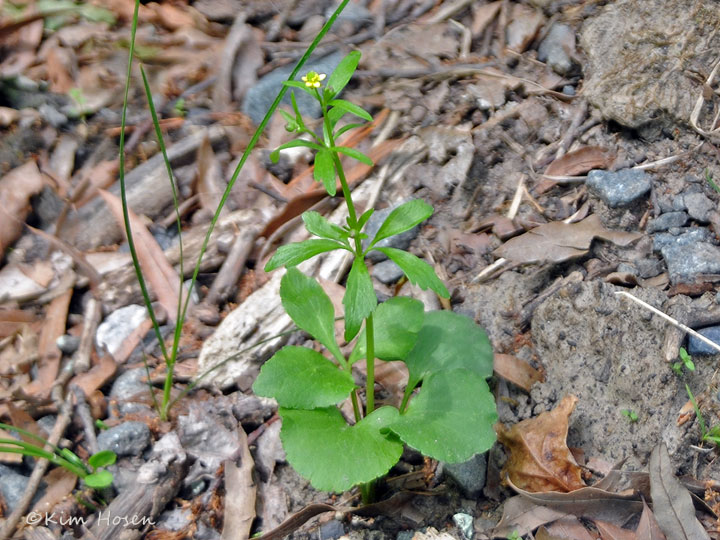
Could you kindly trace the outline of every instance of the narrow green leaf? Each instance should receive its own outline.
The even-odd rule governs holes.
[[[291,80],[287,81],[283,81],[283,86],[295,88],[299,89],[307,93],[312,96],[314,96],[313,92],[306,86],[304,82],[298,81]]]
[[[101,489],[107,487],[111,485],[113,481],[113,474],[106,470],[100,470],[86,476],[83,479],[86,485],[94,489]]]
[[[316,153],[314,164],[314,179],[324,185],[327,192],[333,197],[336,193],[336,188],[335,167],[332,156],[332,152],[326,149],[322,149]]]
[[[368,121],[372,121],[372,116],[366,111],[364,109],[353,103],[342,99],[335,99],[328,103],[328,105],[334,108],[338,108],[343,111],[354,115]]]
[[[335,358],[344,358],[336,342],[334,329],[335,317],[334,309],[330,299],[318,283],[295,268],[289,268],[281,281],[280,294],[283,306],[290,317],[299,328],[307,332],[329,350]]]
[[[360,51],[353,51],[343,58],[328,79],[326,86],[331,96],[333,97],[339,94],[349,82],[358,65],[361,55]]]
[[[323,150],[323,147],[316,143],[307,140],[301,139],[294,139],[277,147],[271,154],[271,160],[277,163],[277,158],[273,159],[273,155],[280,157],[279,156],[279,152],[285,149],[293,148],[298,147],[307,147],[317,151]]]
[[[339,129],[335,132],[334,137],[336,139],[338,138],[346,132],[359,127],[361,127],[365,124],[357,123],[352,123],[350,124],[344,125],[343,127]]]
[[[345,296],[343,298],[343,303],[345,307],[345,332],[344,337],[347,342],[353,339],[360,329],[363,321],[367,316],[371,314],[377,305],[377,300],[370,275],[363,259],[355,258],[347,279]]]
[[[298,127],[299,127],[298,123],[294,117],[286,111],[282,110],[279,110],[281,116],[285,119],[286,123],[285,127],[286,131],[293,132],[297,131]]]
[[[115,463],[117,458],[116,453],[110,450],[103,450],[94,454],[88,458],[88,464],[95,469],[99,467],[106,467]]]
[[[466,369],[483,378],[491,377],[493,370],[493,354],[490,342],[484,330],[468,317],[448,311],[434,311],[425,313],[423,325],[419,332],[416,343],[405,360],[410,373],[409,387],[413,387],[430,374],[448,370]]]
[[[423,290],[431,289],[440,296],[446,298],[450,296],[445,286],[435,273],[434,269],[427,263],[421,259],[407,252],[393,248],[383,248],[375,247],[374,249],[383,253],[396,263],[403,271],[411,283],[417,285]]]
[[[369,166],[373,166],[373,162],[368,156],[361,152],[355,149],[347,147],[341,146],[333,148],[338,152],[342,153],[351,157]]]
[[[322,238],[334,240],[338,242],[345,243],[350,234],[340,227],[331,223],[319,213],[314,211],[307,211],[302,214],[302,218],[305,224],[306,229],[312,234]]]
[[[310,239],[302,242],[287,244],[279,247],[277,251],[265,266],[265,271],[269,272],[282,266],[292,267],[318,254],[338,249],[342,249],[344,247],[335,241],[326,239]]]
[[[370,246],[371,248],[380,241],[391,236],[402,233],[411,229],[431,216],[433,212],[433,207],[420,199],[415,199],[399,206],[392,211],[387,217],[378,230]]]
[[[484,378],[476,373],[465,369],[435,372],[426,378],[420,391],[410,402],[407,412],[392,423],[389,429],[396,434],[407,444],[425,455],[449,463],[458,463],[466,461],[475,454],[484,452],[492,446],[496,439],[493,425],[498,419],[494,398]]]
[[[260,373],[252,387],[256,395],[275,398],[280,406],[297,409],[311,409],[334,405],[347,398],[355,386],[352,376],[349,372],[341,370],[329,360],[316,351],[304,347],[288,346],[280,350],[262,366]]]
[[[404,360],[413,348],[417,340],[418,334],[423,325],[424,315],[424,306],[420,301],[407,297],[394,297],[378,305],[374,313],[374,319],[375,357],[384,360]],[[360,334],[349,360],[351,364],[366,357],[366,349],[365,330],[363,329]]]
[[[381,431],[399,416],[396,408],[382,406],[353,426],[349,426],[338,409],[333,407],[310,410],[295,410],[282,408],[278,411],[283,421],[280,435],[289,463],[303,476],[308,479],[315,488],[322,491],[343,492],[358,484],[368,482],[385,474],[396,464],[402,453],[402,444],[393,434],[381,435]]]
[[[374,208],[370,208],[362,214],[358,220],[357,226],[359,230],[362,230],[363,228],[374,212]]]

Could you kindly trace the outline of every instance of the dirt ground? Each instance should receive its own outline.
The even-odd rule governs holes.
[[[556,408],[567,395],[578,399],[567,421],[567,443],[589,486],[615,467],[639,474],[650,469],[658,444],[666,445],[674,475],[705,490],[706,506],[696,502],[697,520],[717,539],[718,446],[705,439],[685,387],[694,392],[707,429],[720,423],[718,353],[617,292],[627,292],[720,343],[720,210],[716,72],[720,15],[713,1],[699,0],[681,11],[673,0],[601,0],[383,1],[353,1],[306,68],[328,73],[350,49],[363,52],[359,70],[343,97],[368,109],[376,124],[351,142],[375,160],[375,168],[349,171],[358,205],[382,210],[418,197],[435,206],[434,216],[407,239],[409,250],[432,264],[452,294],[449,305],[401,280],[388,262],[372,261],[371,272],[380,300],[405,293],[423,301],[428,309],[451,309],[472,318],[488,332],[497,359],[492,385],[501,423],[508,427]],[[297,215],[311,207],[338,222],[344,218],[341,200],[323,195],[311,181],[309,154],[294,151],[272,165],[268,151],[288,139],[280,118],[271,124],[234,186],[200,269],[197,305],[185,325],[174,391],[218,365],[174,410],[170,422],[161,422],[151,405],[142,357],[149,359],[152,383],[160,389],[164,370],[120,229],[109,208],[118,193],[118,140],[132,1],[99,2],[108,20],[73,10],[33,17],[36,7],[0,11],[0,168],[2,267],[0,271],[0,419],[47,436],[58,418],[68,421],[58,437],[83,458],[99,446],[91,423],[98,418],[111,428],[142,423],[113,470],[115,486],[107,502],[141,498],[136,486],[158,462],[166,468],[149,529],[124,529],[122,538],[219,538],[230,513],[246,517],[250,534],[265,533],[314,502],[338,507],[283,532],[295,539],[464,540],[510,536],[497,527],[515,491],[504,482],[508,451],[500,443],[460,471],[428,460],[408,448],[390,475],[388,494],[411,488],[414,496],[386,505],[374,517],[341,512],[359,500],[315,491],[285,461],[275,403],[253,395],[251,386],[263,362],[284,344],[303,344],[301,334],[259,343],[292,327],[279,302],[279,277],[261,270],[278,245],[307,237]],[[138,56],[147,71],[179,187],[183,228],[185,277],[189,277],[212,212],[255,128],[287,74],[335,5],[325,1],[185,0],[144,4],[139,15]],[[171,192],[144,98],[138,69],[133,71],[128,118],[128,201],[174,273],[181,271]],[[72,486],[47,473],[24,512],[61,508],[88,521],[82,526],[48,526],[47,537],[115,537],[92,512],[73,501]],[[17,508],[35,464],[0,454],[0,507],[6,519]],[[614,538],[591,515],[572,507],[580,529],[551,529],[556,518],[516,526],[528,538]],[[340,257],[326,256],[300,268],[320,278],[334,301],[341,299],[346,268]],[[161,327],[168,337],[173,329],[162,280],[149,280],[153,296],[166,312]],[[381,396],[393,396],[399,371],[391,366],[378,374]],[[641,538],[639,512],[622,523],[627,538]],[[673,538],[656,495],[653,507],[666,538]],[[681,346],[691,352],[695,370],[678,365]],[[250,488],[235,471],[252,459]],[[20,518],[16,537],[34,537]],[[71,413],[62,405],[69,393],[77,397]],[[0,536],[14,534],[7,520]],[[76,346],[57,346],[62,336]]]

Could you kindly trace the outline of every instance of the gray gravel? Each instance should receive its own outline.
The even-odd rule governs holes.
[[[651,188],[651,176],[641,170],[631,169],[626,169],[615,172],[600,170],[593,170],[589,172],[586,183],[589,189],[593,192],[612,208],[629,205],[649,192]]]

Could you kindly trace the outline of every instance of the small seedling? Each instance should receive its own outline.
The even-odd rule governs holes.
[[[106,423],[99,419],[96,419],[95,421],[95,425],[98,429],[102,430],[106,430],[110,428],[109,427]]]
[[[625,409],[620,412],[629,419],[629,421],[633,423],[638,421],[638,416],[636,412],[630,409]]]
[[[686,391],[693,407],[701,429],[701,440],[704,442],[711,442],[720,447],[720,425],[714,425],[708,429],[707,427],[696,400],[687,383],[686,385],[685,383]]]
[[[173,112],[179,117],[185,117],[187,114],[186,103],[184,98],[180,97],[175,102],[173,108]]]
[[[113,481],[113,475],[104,468],[115,463],[117,455],[109,450],[104,450],[90,456],[87,465],[75,454],[67,448],[62,449],[51,444],[51,451],[44,450],[44,446],[49,444],[46,440],[28,431],[8,424],[0,423],[0,428],[17,433],[42,443],[40,446],[20,440],[0,438],[0,452],[14,453],[37,458],[44,458],[54,464],[62,467],[82,479],[89,488],[100,489],[110,486]]]
[[[682,376],[683,372],[683,367],[685,367],[688,371],[693,372],[695,371],[695,366],[693,361],[686,349],[681,347],[679,353],[680,361],[673,363],[671,367],[677,376]]]
[[[713,180],[712,175],[709,170],[709,168],[705,168],[705,178],[707,182],[716,192],[720,193],[720,186]]]
[[[320,105],[323,122],[321,135],[311,130],[299,110],[295,96],[291,93],[292,113],[281,111],[288,131],[302,136],[280,146],[269,156],[276,162],[283,149],[303,146],[315,151],[314,176],[332,197],[340,186],[349,214],[344,225],[335,225],[316,212],[308,211],[301,216],[309,233],[317,238],[281,246],[265,267],[266,271],[287,267],[279,288],[283,307],[296,325],[325,347],[332,360],[313,349],[287,345],[264,364],[253,388],[257,395],[276,398],[282,419],[281,438],[289,462],[319,490],[341,492],[360,484],[364,503],[374,499],[374,482],[400,460],[404,443],[431,457],[449,463],[464,462],[475,454],[486,451],[496,440],[492,425],[497,419],[494,399],[486,382],[493,372],[493,353],[486,333],[469,318],[447,311],[425,313],[421,301],[397,296],[379,305],[364,257],[375,249],[397,264],[411,283],[447,299],[450,294],[429,263],[403,250],[378,245],[380,241],[411,229],[432,216],[433,208],[421,199],[406,202],[392,211],[371,240],[363,231],[373,209],[358,216],[340,158],[340,153],[371,166],[372,161],[356,149],[338,145],[336,141],[344,133],[363,124],[339,125],[346,114],[368,122],[373,118],[361,107],[337,97],[353,76],[361,55],[354,51],[344,58],[330,76],[310,71],[299,81],[288,80],[284,85],[311,95]],[[335,313],[331,301],[318,282],[302,273],[295,266],[317,255],[340,249],[353,255],[344,297],[344,340],[355,345],[346,359],[335,336]],[[374,359],[405,361],[410,377],[399,407],[375,405]],[[352,372],[353,364],[366,359],[365,403],[364,408]],[[337,405],[348,399],[352,405],[354,420],[348,423]]]
[[[517,531],[518,530],[513,530],[513,531],[507,538],[507,540],[522,540],[522,538]]]

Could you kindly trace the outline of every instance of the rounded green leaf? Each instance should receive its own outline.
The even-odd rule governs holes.
[[[335,167],[332,156],[332,154],[328,149],[323,149],[318,151],[315,157],[313,174],[315,180],[322,183],[329,195],[334,196],[336,193],[336,188]]]
[[[115,463],[117,458],[116,453],[110,450],[103,450],[94,454],[88,458],[88,464],[95,469],[102,467],[106,467]]]
[[[301,242],[287,244],[279,247],[277,251],[265,266],[265,271],[269,272],[282,266],[293,267],[306,260],[318,254],[339,249],[343,249],[343,246],[334,240],[324,239],[311,239]]]
[[[87,486],[96,489],[100,489],[105,488],[111,485],[113,481],[113,475],[109,471],[102,469],[104,470],[97,471],[84,477],[83,480]]]
[[[281,281],[280,294],[283,306],[290,317],[299,328],[307,332],[329,350],[335,358],[344,358],[336,342],[334,329],[335,317],[334,309],[330,299],[318,283],[295,268],[289,268]]]
[[[484,378],[476,373],[465,369],[458,369],[434,373],[425,378],[420,392],[410,401],[407,411],[401,415],[388,428],[396,434],[407,444],[425,455],[449,463],[458,463],[466,461],[475,454],[487,451],[494,443],[496,438],[493,426],[498,419],[494,398]]]
[[[309,480],[316,489],[324,491],[343,492],[358,484],[368,482],[385,474],[396,464],[402,454],[403,444],[391,433],[380,433],[398,417],[398,410],[392,407],[381,407],[353,426],[348,425],[338,409],[332,407],[307,410],[280,409],[279,413],[282,418],[281,440],[288,460],[296,471]]]
[[[262,366],[260,373],[252,387],[256,395],[275,398],[280,406],[297,409],[311,409],[334,405],[345,399],[355,387],[353,379],[349,372],[340,370],[336,365],[316,351],[304,347],[288,346],[280,350]]]
[[[374,249],[385,254],[402,269],[410,282],[418,286],[423,290],[431,289],[440,296],[446,298],[450,296],[445,286],[437,276],[433,268],[426,262],[412,254],[402,250],[394,248],[381,248],[375,247]]]
[[[378,230],[371,244],[371,247],[380,241],[391,236],[396,235],[411,229],[431,216],[433,212],[433,207],[420,199],[415,199],[399,206],[392,211],[387,217]]]
[[[405,361],[410,373],[410,385],[413,387],[428,375],[447,370],[466,369],[483,378],[491,377],[493,370],[493,354],[491,345],[485,331],[468,317],[448,311],[434,311],[425,314],[425,319],[414,346]]]
[[[407,297],[394,297],[378,305],[374,313],[374,322],[375,352],[376,358],[383,360],[404,360],[408,354],[413,348],[417,340],[418,333],[422,327],[424,318],[424,306],[420,301]],[[349,359],[350,364],[366,357],[366,348],[365,329],[359,335],[356,346]]]
[[[363,321],[366,318],[371,314],[377,305],[377,299],[369,272],[363,260],[356,257],[353,263],[347,279],[346,290],[343,300],[343,304],[345,308],[345,330],[344,337],[346,341],[352,340],[359,331]]]

